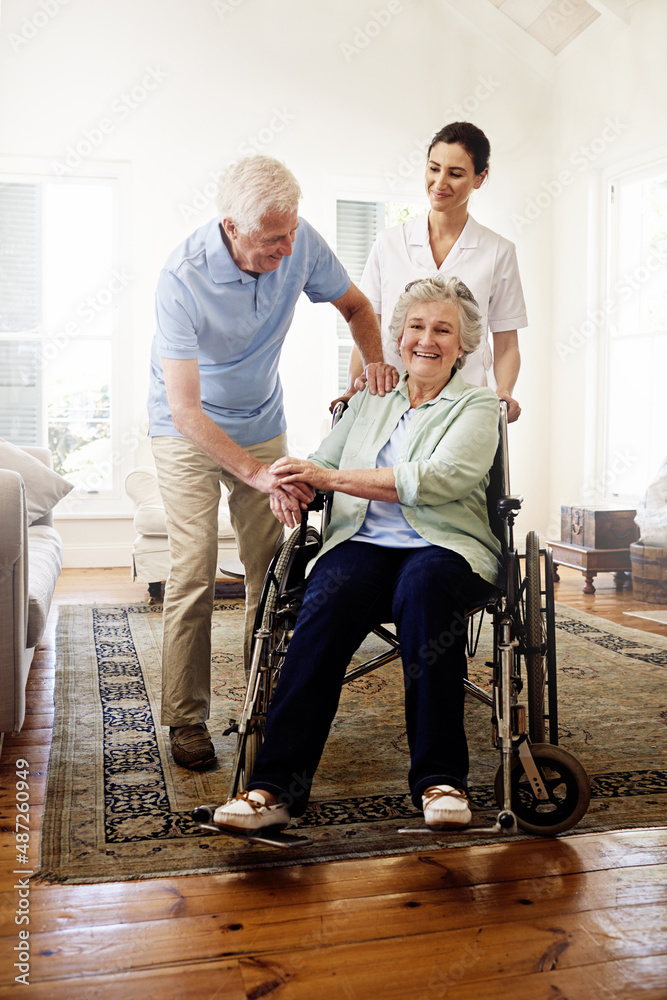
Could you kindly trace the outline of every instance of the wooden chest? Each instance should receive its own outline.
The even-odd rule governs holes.
[[[667,550],[659,547],[632,544],[630,548],[633,589],[634,600],[663,605],[667,604]]]
[[[636,510],[614,508],[602,506],[561,506],[561,541],[593,549],[619,549],[628,547],[639,539],[639,529],[634,520],[636,514]]]

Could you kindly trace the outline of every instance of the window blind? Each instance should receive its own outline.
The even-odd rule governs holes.
[[[0,184],[0,334],[14,334],[12,338],[0,339],[0,436],[17,445],[42,445],[42,397],[41,340],[33,339],[42,322],[41,269],[42,193],[40,185],[19,183]]]
[[[336,232],[337,255],[355,284],[359,283],[372,246],[379,231],[384,228],[385,208],[384,202],[372,202],[353,200],[337,200]],[[341,392],[347,388],[349,358],[353,343],[349,329],[342,316],[338,315],[337,320],[338,352],[338,387]]]
[[[41,341],[29,340],[0,340],[0,437],[18,446],[36,446],[43,444],[42,421],[42,396]]]
[[[41,189],[38,185],[9,183],[0,185],[0,332],[23,333],[35,331],[41,322]]]

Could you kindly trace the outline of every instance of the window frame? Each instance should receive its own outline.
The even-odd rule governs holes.
[[[385,178],[373,177],[337,176],[327,178],[327,185],[330,191],[331,219],[328,229],[334,235],[331,244],[339,256],[337,225],[338,203],[342,201],[349,202],[382,203],[385,207],[389,204],[402,202],[413,205],[422,204],[424,214],[429,210],[423,187],[423,170],[414,170],[414,177],[410,179],[406,178],[390,190]],[[345,389],[340,387],[341,353],[347,348],[349,352],[352,341],[341,336],[339,323],[337,322],[335,334],[336,342],[336,357],[335,364],[336,376],[339,381],[336,389],[336,393],[342,393]]]
[[[656,176],[662,172],[667,179],[667,144],[646,153],[637,155],[617,163],[600,172],[598,200],[592,211],[598,215],[598,243],[591,248],[597,263],[597,281],[592,283],[591,293],[587,297],[592,311],[601,309],[605,318],[600,327],[600,336],[587,338],[586,364],[591,376],[588,381],[591,391],[587,414],[592,432],[587,435],[587,469],[592,469],[592,478],[585,484],[584,493],[586,501],[636,507],[649,485],[649,481],[637,492],[613,488],[617,475],[626,459],[622,455],[610,456],[610,415],[614,402],[610,387],[610,348],[614,315],[609,306],[620,278],[616,271],[615,249],[619,238],[618,229],[619,221],[617,193],[624,181],[634,182]],[[642,260],[637,260],[637,268],[642,267]]]
[[[137,463],[139,436],[132,424],[133,409],[129,389],[121,377],[123,352],[131,343],[131,286],[128,294],[119,295],[110,338],[112,372],[110,388],[112,487],[102,492],[75,490],[57,506],[54,512],[59,519],[73,519],[91,517],[125,516],[131,513],[132,506],[124,490],[125,476]],[[16,183],[31,184],[80,182],[84,183],[106,182],[111,185],[113,201],[113,221],[112,270],[133,272],[127,265],[129,261],[131,215],[130,194],[130,164],[122,161],[86,161],[66,179],[54,174],[51,160],[44,158],[25,158],[2,156],[0,160],[0,184]],[[3,339],[40,339],[44,345],[54,340],[43,333],[34,338],[6,333],[0,334]],[[44,399],[42,403],[43,445],[48,446],[48,421]],[[91,488],[95,481],[91,475]]]

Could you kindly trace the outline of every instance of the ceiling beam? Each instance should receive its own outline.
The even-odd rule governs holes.
[[[487,0],[438,0],[439,4],[449,8],[461,19],[473,25],[475,29],[483,34],[490,45],[517,58],[546,82],[553,83],[555,71],[553,56],[539,43],[495,6],[495,0],[491,3]]]
[[[613,14],[626,24],[630,24],[630,11],[627,0],[587,0],[587,2],[602,14],[609,13]]]

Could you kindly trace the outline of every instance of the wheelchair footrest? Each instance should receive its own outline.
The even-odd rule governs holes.
[[[240,831],[223,828],[211,823],[198,823],[199,828],[249,842],[285,849],[302,846],[311,842],[310,838],[287,833],[274,827],[266,827],[259,831],[245,833]]]
[[[244,831],[221,827],[211,822],[215,807],[209,806],[198,806],[192,812],[192,817],[200,829],[232,837],[252,843],[259,843],[285,849],[304,845],[311,842],[311,838],[287,832],[281,827],[268,826],[256,831]]]
[[[491,826],[475,826],[471,825],[460,827],[434,827],[424,825],[399,828],[397,832],[401,834],[412,834],[438,836],[460,833],[473,836],[494,834],[507,835],[515,834],[519,831],[514,813],[508,810],[502,810],[497,814],[495,824]]]

